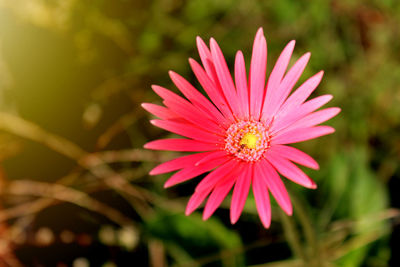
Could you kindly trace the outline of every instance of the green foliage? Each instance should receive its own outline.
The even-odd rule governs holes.
[[[243,255],[234,253],[241,250],[242,244],[240,237],[237,233],[227,228],[216,219],[213,218],[205,222],[198,213],[191,216],[186,216],[182,213],[176,214],[172,214],[166,211],[159,211],[156,217],[149,220],[146,224],[145,229],[150,237],[159,239],[166,243],[167,250],[171,246],[178,246],[183,250],[187,251],[193,258],[199,258],[211,255],[225,255],[222,260],[228,260],[235,266],[243,266]]]
[[[336,155],[330,166],[330,170],[323,185],[321,192],[326,199],[319,219],[326,222],[332,220],[331,216],[338,219],[346,218],[351,224],[341,230],[347,231],[348,237],[342,242],[347,243],[354,242],[343,255],[338,259],[338,266],[357,266],[361,265],[367,255],[371,256],[371,245],[362,242],[371,238],[373,241],[376,236],[386,235],[389,231],[389,226],[382,216],[383,216],[388,207],[388,202],[387,191],[382,182],[378,181],[376,177],[367,164],[367,153],[361,148],[349,151],[345,154]],[[381,250],[386,250],[386,246],[381,246],[377,253]]]

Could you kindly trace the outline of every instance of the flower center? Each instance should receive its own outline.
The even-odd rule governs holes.
[[[258,138],[255,134],[250,133],[246,133],[241,139],[239,144],[242,146],[244,145],[245,146],[251,149],[255,149]]]
[[[225,150],[240,159],[246,161],[251,162],[259,160],[267,149],[270,147],[270,137],[268,133],[268,129],[262,122],[254,121],[239,121],[239,122],[232,124],[229,128],[226,133],[225,144]]]

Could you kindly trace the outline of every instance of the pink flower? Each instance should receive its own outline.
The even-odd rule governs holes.
[[[231,223],[235,223],[242,212],[250,187],[252,187],[258,212],[263,225],[268,229],[271,219],[269,191],[280,206],[288,215],[292,215],[292,205],[287,191],[278,173],[298,184],[308,188],[316,189],[316,184],[292,162],[314,169],[319,169],[318,163],[308,155],[297,149],[286,145],[311,139],[335,132],[331,126],[316,126],[338,114],[341,110],[337,107],[315,111],[332,99],[332,95],[324,95],[305,101],[319,84],[323,75],[322,70],[307,80],[289,96],[310,58],[310,53],[303,54],[285,74],[296,41],[292,41],[285,47],[266,82],[267,44],[261,27],[255,36],[248,80],[242,51],[238,51],[236,55],[233,81],[223,55],[216,41],[211,37],[209,49],[201,38],[197,37],[197,45],[203,67],[193,59],[189,59],[190,66],[209,99],[202,94],[181,76],[174,72],[169,72],[171,79],[186,99],[162,87],[154,85],[153,89],[163,100],[165,107],[147,103],[142,104],[143,108],[159,118],[150,122],[154,125],[187,138],[181,139],[165,139],[149,142],[144,147],[148,149],[198,152],[163,163],[152,170],[149,174],[154,175],[176,171],[165,183],[166,188],[209,172],[197,186],[187,205],[186,216],[191,213],[209,196],[204,209],[203,218],[208,219],[218,207],[233,187],[230,214]]]

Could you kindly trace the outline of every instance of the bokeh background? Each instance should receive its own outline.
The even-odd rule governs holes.
[[[279,267],[290,266],[399,266],[400,228],[399,224],[400,184],[400,2],[395,0],[299,0],[260,1],[214,0],[96,0],[0,0],[0,266],[104,266],[259,266]],[[335,99],[328,105],[342,107],[342,112],[328,123],[336,128],[335,134],[296,145],[317,159],[321,167],[319,171],[305,170],[319,185],[318,190],[309,190],[285,181],[294,203],[294,217],[285,217],[274,202],[271,229],[264,229],[258,219],[252,195],[248,199],[243,215],[235,226],[229,223],[229,197],[212,218],[204,222],[199,211],[188,217],[184,216],[185,204],[199,179],[165,190],[162,185],[169,175],[149,176],[147,172],[158,163],[176,157],[177,153],[145,151],[141,148],[145,142],[170,135],[150,125],[151,116],[139,107],[142,102],[161,103],[150,87],[152,83],[176,90],[168,77],[168,70],[176,71],[198,86],[187,61],[188,57],[198,58],[195,41],[197,35],[207,40],[213,36],[219,43],[231,67],[236,50],[241,49],[249,63],[254,34],[261,25],[264,29],[268,44],[269,70],[286,43],[293,39],[297,40],[293,61],[309,50],[313,54],[301,82],[323,68],[326,75],[314,95],[333,94]]]

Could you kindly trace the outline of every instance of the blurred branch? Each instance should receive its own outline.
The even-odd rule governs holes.
[[[157,158],[159,154],[152,151],[141,149],[128,149],[124,150],[104,151],[89,154],[83,159],[81,161],[88,166],[92,166],[93,167],[97,165],[94,165],[99,163],[99,159],[101,160],[101,164],[105,164],[117,162],[141,162],[146,161],[153,162],[155,158]]]
[[[373,225],[378,222],[390,219],[394,219],[399,217],[400,213],[399,209],[388,209],[383,211],[369,214],[356,220],[342,220],[332,223],[331,229],[325,235],[321,242],[321,249],[329,260],[333,261],[338,259],[353,251],[376,241],[389,233],[389,229],[379,228],[373,228],[366,232],[360,232],[356,226],[356,225],[367,221]]]
[[[1,209],[0,212],[0,222],[1,222],[22,216],[27,216],[27,215],[36,213],[49,206],[52,204],[58,203],[53,200],[55,199],[49,199],[43,198],[37,200],[26,203],[24,203],[14,207],[6,209]]]
[[[150,206],[146,202],[145,198],[140,191],[139,191],[119,174],[113,170],[99,158],[92,155],[85,151],[75,144],[66,139],[47,132],[38,126],[34,124],[16,116],[2,112],[0,112],[0,128],[13,134],[35,141],[44,145],[65,156],[74,160],[81,166],[89,171],[97,177],[101,177],[103,182],[111,188],[121,193],[127,194],[136,198],[139,202],[135,200],[132,204],[135,208],[142,216],[146,216],[150,210]],[[98,166],[93,169],[92,166]]]
[[[150,262],[150,266],[155,267],[163,267],[167,266],[166,261],[165,249],[164,245],[161,240],[154,239],[150,239],[148,242],[149,258]]]
[[[116,210],[92,198],[88,195],[80,191],[58,184],[54,184],[24,180],[17,181],[12,181],[2,190],[2,194],[25,195],[30,195],[45,198],[50,198],[75,204],[103,215],[115,222],[121,225],[127,225],[132,224],[132,220]]]
[[[45,198],[41,198],[27,203],[20,204],[16,206],[9,208],[0,210],[0,222],[16,218],[23,216],[26,216],[34,214],[38,212],[51,205],[55,205],[59,202],[58,200]],[[79,177],[79,173],[73,172],[58,180],[58,183],[66,186],[70,184],[78,177]]]
[[[126,114],[122,116],[110,127],[98,138],[97,147],[97,148],[101,149],[107,146],[112,139],[113,137],[122,132],[128,127],[134,123],[138,118],[138,112],[139,111],[135,110],[134,111]]]
[[[367,222],[371,224],[389,219],[400,219],[400,209],[391,208],[385,210],[373,213],[371,213],[359,218],[358,220],[347,220],[349,219],[336,221],[331,224],[331,231],[336,231],[341,230],[346,228],[348,229],[352,229],[357,224]],[[358,233],[353,230],[354,235]]]
[[[376,241],[389,232],[385,231],[377,230],[375,231],[369,232],[369,233],[356,236],[352,238],[335,250],[333,251],[332,260],[335,260],[340,258],[357,249],[365,246]]]
[[[61,200],[53,198],[51,199],[42,196],[42,198],[25,203],[20,204],[9,208],[0,210],[0,222],[6,221],[12,219],[32,215],[48,207],[49,206],[58,204]],[[72,175],[68,175],[59,180],[58,184],[65,186],[71,184],[73,177],[80,177],[74,173]],[[99,185],[94,188],[93,187],[88,189],[87,187],[84,188],[84,192],[91,193],[99,190],[108,189],[109,187]],[[153,196],[148,196],[147,194],[146,198],[152,200]],[[145,194],[149,192],[146,191],[141,193]]]
[[[286,260],[273,262],[269,263],[253,265],[248,266],[250,267],[300,267],[304,266],[304,262],[299,259],[289,259],[291,260]]]
[[[0,112],[0,129],[1,129],[16,135],[22,137],[38,142],[71,159],[78,160],[88,154],[78,146],[66,139],[49,133],[45,131],[41,128],[33,123],[29,122],[18,117],[13,115],[2,112]]]

